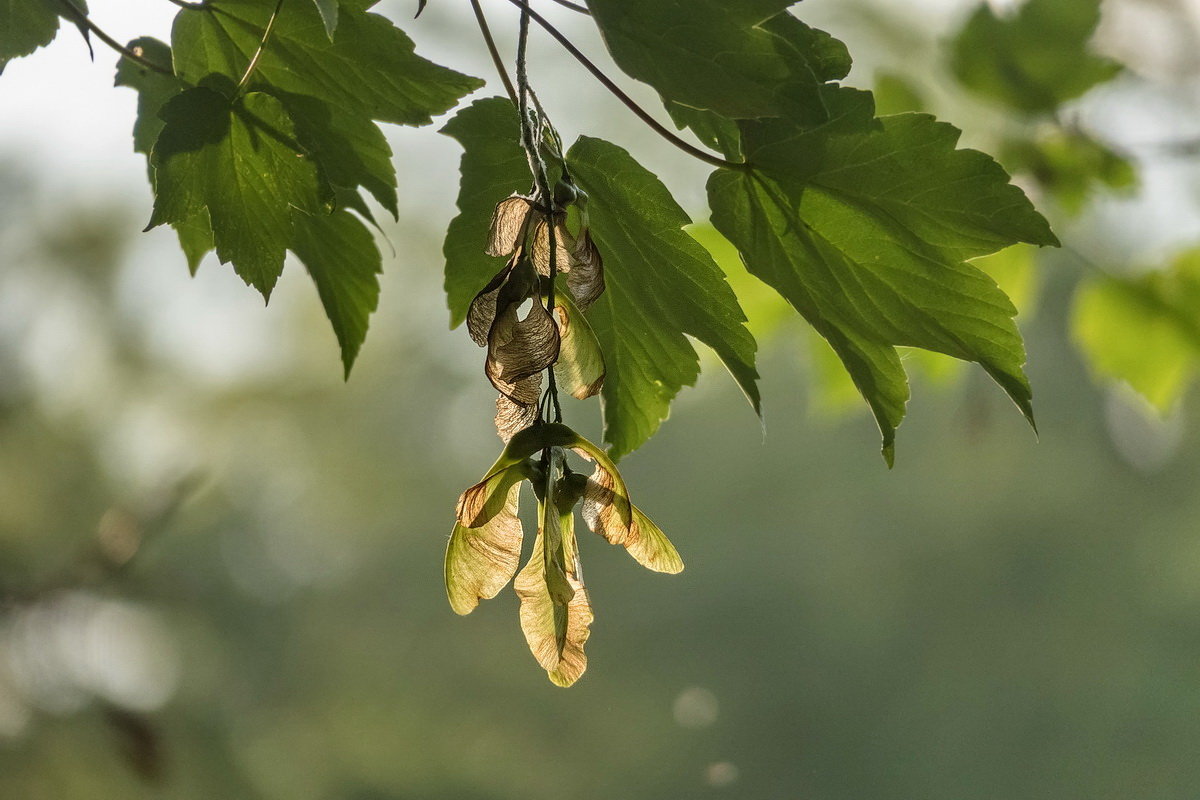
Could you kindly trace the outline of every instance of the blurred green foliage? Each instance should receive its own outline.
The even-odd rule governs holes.
[[[1075,301],[1072,326],[1076,339],[1100,378],[1124,380],[1163,414],[1175,408],[1195,377],[1200,351],[1200,251],[1194,249],[1177,255],[1166,269],[1128,278],[1111,277],[1097,280],[1080,290]]]

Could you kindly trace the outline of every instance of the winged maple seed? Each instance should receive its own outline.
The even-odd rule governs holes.
[[[467,313],[467,329],[475,342],[488,350],[484,371],[498,392],[496,428],[504,442],[537,419],[537,409],[542,387],[541,372],[553,366],[556,379],[576,398],[584,399],[600,392],[605,372],[602,351],[583,313],[604,290],[602,259],[584,222],[576,236],[568,229],[566,212],[545,213],[526,196],[515,194],[498,203],[493,213],[486,250],[489,255],[510,258],[506,265],[474,298]],[[557,274],[565,274],[566,290],[554,289],[553,315],[548,309],[548,283],[552,262]],[[554,226],[554,255],[551,259],[550,230]],[[528,311],[520,315],[528,301]]]
[[[564,424],[538,422],[512,435],[503,452],[480,482],[466,490],[459,499],[455,523],[445,554],[445,580],[450,605],[459,614],[471,613],[481,600],[495,597],[515,576],[514,587],[521,602],[520,623],[531,652],[556,685],[570,686],[586,671],[585,645],[594,615],[582,577],[574,517],[578,505],[588,528],[614,544],[623,545],[634,559],[651,570],[674,574],[683,570],[683,561],[663,532],[629,501],[628,490],[617,468],[605,452]],[[538,530],[530,556],[518,574],[523,532],[518,513],[520,486],[528,480],[538,500]],[[596,465],[591,478],[570,469],[566,454],[575,453]]]

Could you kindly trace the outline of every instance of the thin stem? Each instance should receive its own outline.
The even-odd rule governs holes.
[[[260,58],[264,52],[283,4],[283,0],[278,0],[264,29],[259,45],[247,66],[236,87],[236,93],[240,95],[257,68]]]
[[[587,69],[602,85],[653,130],[676,147],[698,159],[713,166],[743,171],[749,169],[749,165],[744,162],[732,162],[696,147],[679,137],[664,126],[640,106],[619,87],[593,62],[578,49],[568,38],[538,13],[526,7],[527,0],[508,0],[513,4],[524,9],[531,19],[536,22]]]
[[[540,149],[544,136],[544,115],[539,112],[537,125],[530,110],[530,98],[534,96],[529,84],[527,56],[530,18],[532,13],[527,0],[519,0],[521,11],[518,39],[516,67],[517,90],[522,142],[537,189],[536,205],[546,208],[547,241],[549,249],[548,286],[545,299],[547,312],[550,316],[554,325],[558,324],[555,314],[555,282],[557,270],[557,209]],[[562,416],[553,364],[547,371],[548,381],[547,395],[555,414],[555,422],[561,422]],[[539,407],[539,415],[545,417],[544,412]]]
[[[84,13],[68,0],[60,0],[60,5],[66,10],[72,19],[85,27],[103,43],[127,59],[158,73],[174,76],[173,70],[161,66],[122,45],[101,29]]]
[[[515,106],[519,104],[517,94],[509,76],[481,6],[479,0],[470,0],[480,31],[500,78],[509,97]]]
[[[207,5],[206,0],[197,0],[194,2],[190,2],[187,0],[168,0],[172,3],[181,8],[192,10],[198,10],[202,9]]]
[[[582,14],[590,16],[591,14],[590,10],[583,6],[569,1],[571,0],[552,0],[557,4],[564,7]]]

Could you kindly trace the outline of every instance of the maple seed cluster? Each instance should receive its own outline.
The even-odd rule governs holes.
[[[582,313],[604,292],[603,262],[585,223],[576,237],[567,228],[565,211],[546,212],[538,209],[532,199],[515,194],[499,203],[494,211],[486,253],[492,256],[509,258],[507,263],[472,301],[467,316],[468,333],[477,344],[487,348],[486,375],[500,394],[497,403],[497,429],[504,441],[537,419],[542,392],[542,373],[552,367],[561,385],[572,395],[581,400],[599,393],[604,377],[604,363],[600,348]],[[565,292],[558,281],[551,304],[549,279],[552,269],[565,278]],[[523,319],[519,312],[527,301],[531,301]],[[550,226],[554,225],[554,245],[552,253]]]
[[[624,546],[636,561],[655,572],[679,573],[684,563],[663,532],[630,502],[628,490],[615,464],[603,450],[558,421],[557,387],[582,400],[599,393],[606,373],[602,351],[583,313],[604,292],[603,259],[589,234],[584,208],[576,232],[569,230],[567,212],[541,209],[530,197],[514,195],[500,202],[493,213],[487,253],[509,261],[473,299],[467,317],[468,330],[474,342],[487,349],[485,373],[498,392],[496,428],[507,447],[482,480],[461,494],[445,560],[445,580],[451,607],[459,614],[471,613],[481,599],[492,599],[511,581],[520,600],[520,623],[531,652],[556,686],[571,686],[588,666],[584,649],[594,614],[583,581],[574,523],[576,506],[589,529],[612,544]],[[521,484],[529,481],[538,502],[538,530],[529,560],[518,572],[524,535],[518,511]],[[595,465],[590,477],[570,469],[568,453]],[[551,369],[555,383],[543,394],[543,373]],[[552,403],[557,421],[545,420]]]

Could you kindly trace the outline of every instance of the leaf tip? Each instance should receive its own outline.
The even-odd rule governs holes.
[[[895,444],[894,439],[888,439],[884,441],[881,450],[881,454],[888,468],[893,470],[895,463]]]

